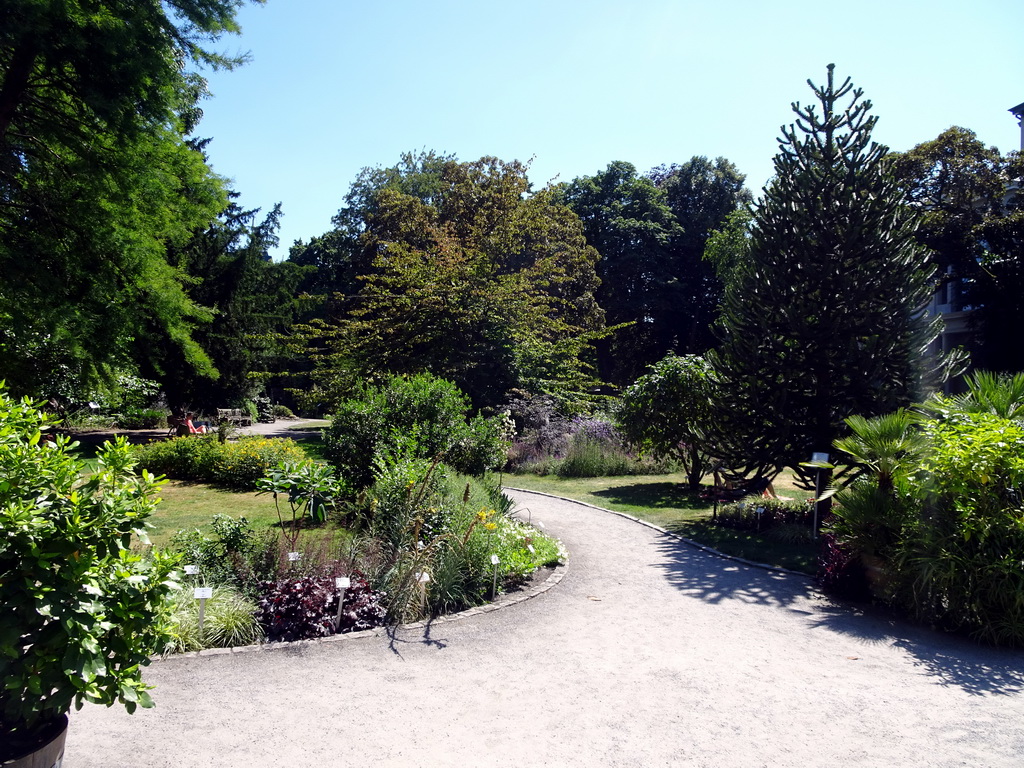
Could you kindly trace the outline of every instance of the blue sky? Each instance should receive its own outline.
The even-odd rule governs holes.
[[[642,173],[661,163],[682,163],[694,155],[725,156],[736,164],[756,194],[770,177],[780,126],[792,122],[791,102],[811,100],[806,80],[824,81],[827,63],[864,90],[879,118],[875,139],[899,151],[931,139],[952,125],[962,125],[1004,152],[1020,147],[1020,129],[1008,109],[1024,101],[1024,3],[1019,0],[849,0],[837,3],[799,0],[632,0],[520,0],[514,3],[386,0],[270,0],[263,6],[245,6],[240,13],[243,35],[222,41],[220,51],[250,51],[252,62],[234,71],[213,73],[198,135],[213,138],[208,150],[215,171],[232,180],[244,206],[268,210],[277,201],[283,205],[280,258],[295,239],[309,239],[328,230],[352,180],[363,166],[393,166],[402,152],[427,148],[472,160],[487,155],[532,162],[530,177],[535,186],[595,173],[617,159],[632,162]]]

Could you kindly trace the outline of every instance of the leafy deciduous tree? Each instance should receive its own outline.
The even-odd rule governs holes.
[[[706,239],[728,214],[751,197],[743,186],[744,178],[730,162],[720,157],[713,163],[704,157],[695,157],[681,165],[662,166],[640,177],[632,164],[616,161],[594,176],[578,178],[561,190],[564,200],[583,220],[588,240],[602,256],[597,269],[603,283],[597,295],[612,324],[632,323],[599,347],[602,377],[615,384],[626,385],[667,353],[704,353],[712,342],[710,330],[721,294],[720,283],[711,265],[702,260]]]
[[[1018,190],[1020,178],[1024,177],[1024,162],[1017,152],[1004,158],[995,147],[986,147],[972,131],[954,126],[936,137],[890,159],[893,173],[907,191],[911,203],[921,211],[921,225],[916,238],[930,249],[940,277],[938,287],[955,312],[972,308],[972,337],[968,345],[973,361],[981,367],[1002,370],[1024,369],[1024,344],[1017,329],[1024,318],[1024,300],[1020,289],[1024,275],[1024,210]]]
[[[709,468],[707,441],[712,399],[711,368],[700,356],[669,356],[660,361],[623,392],[616,416],[618,426],[625,439],[634,445],[657,456],[675,459],[682,464],[691,489],[696,489]]]
[[[525,166],[489,158],[465,163],[430,153],[404,158],[402,164],[387,172],[363,173],[348,200],[357,208],[343,210],[336,219],[348,235],[358,231],[359,250],[351,256],[360,282],[359,293],[338,303],[339,312],[320,372],[321,379],[334,377],[336,385],[389,373],[429,372],[452,379],[479,406],[499,404],[513,388],[573,399],[582,396],[595,383],[588,364],[589,341],[603,329],[603,316],[594,298],[596,252],[586,244],[578,218],[554,200],[550,189],[530,194]]]
[[[722,227],[730,215],[743,210],[752,200],[752,194],[744,187],[745,177],[727,158],[719,157],[713,162],[703,156],[696,156],[681,165],[662,166],[653,170],[650,176],[665,193],[666,200],[682,231],[673,237],[670,245],[673,295],[667,305],[663,323],[673,334],[676,351],[702,354],[715,344],[712,328],[722,296],[722,282],[713,265],[703,258],[707,243],[713,232]]]
[[[669,263],[671,237],[681,232],[662,192],[651,180],[639,175],[632,164],[618,161],[591,177],[580,177],[560,190],[561,199],[581,218],[588,243],[602,255],[597,269],[602,283],[597,295],[611,325],[631,323],[630,327],[619,330],[600,347],[600,368],[603,379],[619,385],[633,381],[647,364],[661,358],[671,346],[671,337],[664,339],[663,314],[672,301],[673,273]]]
[[[189,62],[229,67],[238,62],[205,49],[223,33],[237,31],[234,16],[240,0],[170,0],[164,4],[120,1],[51,3],[19,0],[5,4],[0,40],[0,278],[0,353],[9,364],[11,390],[42,392],[48,375],[31,359],[38,349],[50,349],[55,363],[84,377],[94,377],[107,365],[125,360],[137,328],[160,329],[159,343],[177,346],[190,367],[213,374],[209,359],[192,338],[193,327],[209,319],[209,313],[190,300],[182,288],[182,273],[166,261],[167,246],[182,244],[192,232],[213,218],[225,203],[222,181],[206,166],[200,149],[184,140],[202,113],[197,105],[205,87],[201,78],[184,70]]]

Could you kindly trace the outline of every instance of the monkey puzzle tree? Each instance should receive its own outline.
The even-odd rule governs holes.
[[[834,440],[845,433],[844,419],[853,414],[871,416],[889,412],[918,399],[930,371],[941,375],[941,360],[924,354],[937,335],[940,321],[927,319],[921,311],[932,291],[928,261],[914,239],[915,224],[900,189],[887,174],[884,159],[888,148],[871,141],[876,117],[869,115],[871,104],[848,78],[837,88],[830,64],[825,87],[810,84],[818,104],[793,104],[797,122],[783,129],[773,180],[755,212],[749,250],[726,294],[719,323],[720,347],[709,355],[717,376],[715,453],[738,475],[772,477],[783,467],[796,467],[814,451],[828,451]]]

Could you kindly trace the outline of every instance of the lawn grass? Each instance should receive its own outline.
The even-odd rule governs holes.
[[[210,532],[210,523],[215,515],[222,514],[235,518],[245,517],[257,530],[280,526],[272,495],[257,496],[255,491],[239,492],[219,488],[205,484],[171,480],[162,485],[159,495],[162,500],[149,520],[152,526],[148,535],[155,546],[167,545],[172,537],[178,530],[197,528],[205,532]],[[294,427],[295,431],[304,433],[294,439],[312,459],[323,460],[322,429],[330,422]],[[81,443],[75,453],[85,464],[83,474],[88,475],[98,469],[97,452],[101,442],[87,435],[75,437]],[[283,511],[287,515],[290,511],[286,506]]]
[[[586,478],[560,478],[556,476],[539,476],[525,473],[503,476],[504,485],[549,493],[632,515],[731,555],[812,574],[816,572],[817,547],[813,544],[772,539],[768,536],[716,526],[711,521],[713,504],[687,489],[683,473],[657,475]],[[200,484],[170,481],[162,488],[162,502],[151,519],[154,527],[150,537],[156,545],[164,545],[181,528],[194,528],[208,532],[213,515],[245,516],[256,529],[277,527],[279,523],[271,495],[258,496],[253,492],[234,492]],[[307,434],[294,439],[312,459],[323,460],[322,424],[297,428]],[[774,481],[775,490],[780,496],[804,499],[812,497],[810,492],[797,488],[790,473],[783,473]]]
[[[326,457],[324,453],[324,446],[321,435],[323,430],[330,424],[325,421],[324,423],[305,426],[294,427],[294,432],[303,434],[291,437],[305,452],[310,458],[319,461],[326,462]]]
[[[507,486],[539,491],[584,502],[615,511],[627,513],[730,555],[813,574],[816,570],[817,548],[815,544],[778,540],[752,532],[735,530],[717,526],[712,523],[713,504],[687,489],[685,475],[677,473],[664,475],[630,476],[587,478],[564,478],[526,474],[505,475],[502,482]],[[805,499],[814,495],[796,487],[790,474],[779,476],[774,485],[779,496]]]
[[[279,522],[272,495],[257,496],[254,491],[240,492],[226,490],[203,484],[171,480],[161,487],[160,496],[162,500],[149,520],[153,527],[149,533],[152,544],[159,546],[166,545],[177,530],[197,528],[208,533],[213,517],[220,513],[234,518],[245,517],[257,530],[277,526]]]

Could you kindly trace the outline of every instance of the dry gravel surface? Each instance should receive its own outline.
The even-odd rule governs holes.
[[[770,572],[716,557],[627,518],[576,503],[515,491],[522,508],[565,543],[570,553],[565,576],[557,586],[530,600],[451,621],[333,642],[300,644],[258,651],[160,660],[147,669],[158,707],[129,716],[121,709],[89,706],[72,715],[64,768],[251,766],[716,766],[1016,766],[1024,763],[1024,654],[988,648],[829,602],[803,577]]]

